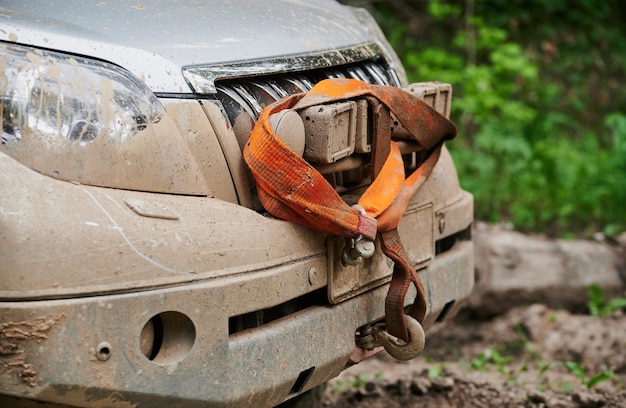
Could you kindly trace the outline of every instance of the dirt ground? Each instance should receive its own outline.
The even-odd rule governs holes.
[[[323,407],[365,407],[369,408],[396,407],[569,407],[626,407],[626,315],[621,311],[605,317],[596,317],[564,310],[554,310],[540,303],[531,306],[516,308],[486,320],[480,320],[464,314],[427,332],[427,344],[422,356],[410,362],[397,362],[384,353],[351,368],[329,383],[324,395]]]

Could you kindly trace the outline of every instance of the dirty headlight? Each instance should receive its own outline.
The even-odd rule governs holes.
[[[104,136],[118,143],[123,143],[145,128],[147,124],[158,122],[161,116],[162,107],[158,100],[142,83],[115,66],[94,60],[24,47],[9,45],[2,50],[4,55],[0,85],[3,123],[2,144],[21,141],[23,132],[34,132],[52,139],[59,137],[84,145]]]
[[[55,178],[98,186],[169,193],[199,193],[203,188],[187,180],[198,179],[196,166],[183,138],[157,98],[144,83],[127,71],[117,66],[97,60],[12,44],[0,44],[0,113],[3,123],[0,150],[32,169]]]

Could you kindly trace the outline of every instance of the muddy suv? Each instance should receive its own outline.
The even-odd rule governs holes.
[[[5,0],[0,9],[0,109],[3,127],[0,154],[0,406],[35,406],[37,401],[74,406],[272,406],[288,401],[336,376],[346,368],[382,350],[387,296],[395,266],[381,251],[378,239],[358,250],[359,237],[339,237],[271,216],[260,202],[256,179],[243,158],[250,134],[264,108],[289,95],[307,92],[317,83],[328,78],[347,78],[370,84],[399,87],[420,98],[442,117],[449,114],[451,87],[435,82],[408,85],[402,66],[368,13],[329,1],[202,1],[98,2]],[[444,145],[430,176],[411,199],[397,230],[414,275],[420,277],[426,308],[419,327],[426,329],[454,314],[473,286],[472,196],[460,188],[453,163]],[[362,99],[330,107],[318,106],[273,120],[276,132],[301,147],[303,157],[349,205],[372,181],[372,108]],[[407,175],[421,165],[425,151],[416,143],[399,143]],[[402,301],[407,310],[419,294],[413,284]],[[313,118],[325,124],[312,133],[303,124]],[[395,343],[403,359],[402,340]]]

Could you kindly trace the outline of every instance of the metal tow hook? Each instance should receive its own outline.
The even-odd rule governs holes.
[[[346,244],[342,252],[341,257],[342,264],[345,266],[351,265],[352,266],[358,265],[365,258],[369,258],[373,256],[375,252],[375,246],[374,242],[365,238],[361,234],[355,239],[346,239]],[[362,206],[356,204],[351,206],[357,210],[365,216],[366,212]]]
[[[409,335],[409,341],[406,343],[392,336],[384,330],[375,327],[373,333],[375,346],[383,346],[386,351],[394,358],[401,361],[408,361],[414,359],[423,351],[425,343],[425,333],[420,323],[410,316],[405,315],[405,319]]]
[[[347,239],[346,244],[342,252],[341,257],[342,264],[345,266],[350,265],[354,266],[362,262],[363,258],[371,258],[375,252],[375,246],[374,242],[362,237],[355,239]]]

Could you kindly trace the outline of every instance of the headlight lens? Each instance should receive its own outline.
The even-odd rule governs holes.
[[[94,185],[137,190],[194,194],[202,193],[202,186],[190,184],[186,177],[197,177],[197,168],[187,148],[186,143],[154,94],[138,79],[128,72],[114,65],[91,59],[12,44],[0,44],[0,112],[3,122],[0,150],[35,170],[56,178]]]
[[[34,132],[52,138],[60,136],[83,145],[101,136],[122,144],[152,123],[157,123],[162,117],[162,106],[156,97],[140,82],[115,66],[97,61],[46,51],[11,45],[4,45],[3,74],[0,78],[0,89],[2,89],[3,119],[2,144],[21,141],[23,131]]]

